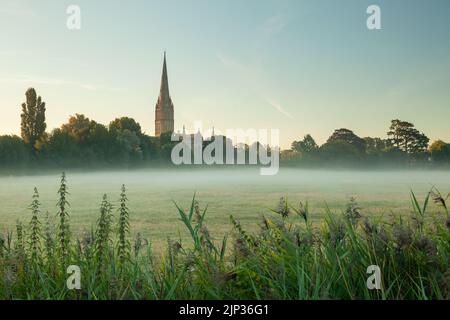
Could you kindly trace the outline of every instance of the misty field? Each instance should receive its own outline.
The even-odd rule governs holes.
[[[139,232],[152,243],[156,252],[165,245],[168,237],[175,239],[186,239],[188,235],[179,219],[178,211],[174,202],[185,209],[189,208],[194,193],[202,206],[208,206],[207,223],[211,233],[219,239],[224,233],[231,232],[230,215],[234,216],[248,230],[255,230],[260,223],[262,214],[270,214],[270,208],[276,208],[280,198],[286,196],[291,204],[308,201],[313,223],[323,220],[327,206],[335,211],[343,210],[351,197],[355,197],[365,213],[371,215],[410,214],[412,209],[410,195],[412,189],[421,201],[433,186],[446,194],[450,189],[450,172],[440,171],[350,171],[282,169],[277,176],[260,176],[257,168],[230,168],[224,169],[202,168],[189,170],[177,169],[89,172],[67,172],[70,206],[69,210],[71,227],[74,233],[79,234],[84,230],[90,230],[96,223],[103,194],[107,194],[109,200],[117,207],[121,185],[126,184],[129,202],[131,230],[134,236]],[[14,230],[17,219],[27,224],[32,214],[28,208],[32,198],[34,186],[39,189],[42,213],[48,212],[55,217],[57,210],[56,204],[60,173],[49,174],[28,176],[0,176],[0,228],[2,232],[7,229]],[[438,210],[431,203],[429,211]]]

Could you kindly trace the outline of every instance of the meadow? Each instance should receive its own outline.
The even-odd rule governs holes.
[[[186,238],[169,239],[156,255],[154,251],[153,242],[149,242],[139,233],[131,239],[130,203],[125,185],[121,185],[119,199],[115,207],[104,193],[95,222],[89,230],[81,234],[73,233],[68,211],[68,186],[65,173],[62,173],[57,194],[57,221],[42,220],[42,208],[38,188],[34,189],[28,222],[16,224],[16,228],[0,234],[0,299],[86,299],[90,300],[143,299],[311,299],[450,299],[449,241],[450,227],[449,194],[441,194],[437,188],[431,188],[422,201],[411,191],[410,214],[390,212],[389,216],[377,216],[362,209],[354,197],[340,211],[325,206],[323,219],[314,218],[309,202],[290,203],[287,197],[280,198],[277,205],[252,223],[254,231],[245,228],[237,216],[229,215],[227,224],[232,231],[222,236],[211,232],[207,206],[202,206],[194,195],[186,209],[175,203],[177,220],[185,230]],[[157,229],[160,224],[154,223],[153,228]]]
[[[189,169],[177,168],[173,169],[87,172],[67,172],[69,213],[72,230],[77,236],[88,230],[96,223],[103,194],[107,194],[109,200],[116,208],[122,184],[126,185],[130,211],[130,221],[133,237],[139,232],[145,238],[151,240],[155,251],[159,252],[165,245],[169,237],[173,239],[188,239],[188,235],[183,225],[179,220],[175,203],[187,210],[190,205],[193,195],[208,209],[207,221],[212,234],[219,238],[231,231],[229,220],[230,214],[239,219],[243,227],[250,231],[256,230],[261,216],[276,207],[281,197],[285,197],[293,204],[308,201],[311,212],[311,219],[314,223],[323,221],[327,207],[338,212],[343,210],[351,197],[355,197],[362,208],[373,216],[396,214],[409,215],[411,211],[410,191],[413,190],[419,199],[423,199],[428,191],[434,186],[444,192],[450,190],[450,171],[389,171],[307,170],[282,168],[277,176],[260,176],[258,168],[228,168],[224,169],[206,168]],[[29,205],[32,199],[34,186],[38,189],[40,195],[41,209],[43,215],[48,211],[50,217],[55,217],[57,212],[57,195],[60,172],[25,176],[0,176],[0,231],[13,230],[17,221],[27,222],[30,218]],[[431,205],[430,210],[438,209]]]

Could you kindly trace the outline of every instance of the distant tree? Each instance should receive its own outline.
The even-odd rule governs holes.
[[[413,134],[413,138],[409,145],[408,149],[409,153],[416,154],[426,153],[427,151],[430,139],[424,134],[416,130],[414,130]]]
[[[172,134],[167,132],[168,133],[162,133],[159,138],[161,145],[172,145],[173,143],[172,138]]]
[[[45,111],[46,111],[45,104],[42,100],[40,96],[38,98],[34,88],[30,88],[25,92],[26,98],[26,102],[22,104],[21,123],[21,134],[22,138],[27,145],[31,146],[32,150],[38,151],[36,142],[40,140],[44,139],[45,135],[46,126]]]
[[[359,137],[351,130],[343,128],[334,131],[334,132],[327,141],[327,143],[337,141],[343,141],[353,146],[361,153],[365,153],[366,144],[365,140]]]
[[[122,150],[123,150],[127,160],[138,160],[142,159],[143,153],[142,154],[141,143],[140,139],[135,132],[125,129],[118,133],[117,137],[117,141],[120,145]]]
[[[391,121],[391,125],[387,134],[388,134],[391,144],[401,150],[404,143],[404,136],[413,126],[414,125],[408,122],[396,119]]]
[[[143,135],[141,138],[141,146],[144,160],[156,160],[159,156],[158,139],[154,137],[146,136],[148,135]]]
[[[45,146],[44,151],[46,158],[57,164],[65,164],[70,165],[75,164],[79,164],[78,160],[80,153],[80,148],[75,138],[70,133],[59,128],[53,130],[49,136],[48,141]]]
[[[90,125],[90,129],[85,141],[86,142],[84,147],[89,149],[91,154],[94,159],[92,160],[108,160],[113,158],[116,146],[114,138],[110,132],[108,131],[107,127],[94,121]]]
[[[280,152],[280,160],[285,161],[295,161],[299,160],[301,156],[300,156],[298,152],[291,149],[292,150],[284,150]]]
[[[409,154],[415,154],[422,153],[426,152],[429,142],[429,138],[424,134],[420,132],[415,128],[413,124],[406,121],[402,121],[397,119],[391,121],[390,129],[387,134],[392,145],[405,152]]]
[[[429,151],[431,155],[432,160],[440,162],[445,161],[450,161],[450,144],[446,143],[442,140],[438,140],[433,142],[429,148]]]
[[[107,148],[113,148],[114,146],[109,143],[108,139],[104,139],[99,142],[99,137],[103,135],[108,135],[106,128],[102,125],[91,120],[82,114],[76,114],[75,116],[71,116],[67,122],[61,126],[61,133],[69,136],[74,139],[76,146],[70,146],[69,150],[71,151],[77,149],[79,152],[70,159],[66,159],[71,163],[79,163],[80,165],[87,164],[92,165],[105,158],[105,154],[104,150]]]
[[[144,139],[144,135],[142,132],[140,124],[133,119],[128,117],[123,117],[114,119],[109,125],[109,132],[117,148],[115,155],[117,157],[123,162],[128,162],[131,160],[142,160],[144,157],[144,148],[147,152],[148,145],[144,146],[144,143],[148,142],[148,140]]]
[[[0,136],[0,167],[14,167],[25,165],[29,162],[30,150],[21,138],[17,136]]]
[[[91,120],[82,114],[78,114],[70,117],[68,123],[62,125],[61,130],[68,133],[70,135],[78,142],[82,142],[86,141],[89,135],[90,130],[95,124],[95,122]]]
[[[362,156],[361,150],[353,144],[341,139],[335,140],[330,140],[321,146],[319,150],[319,154],[321,159],[328,161],[340,160],[349,161],[360,160]]]
[[[292,150],[302,154],[308,154],[318,150],[318,146],[314,139],[313,139],[311,135],[308,134],[304,136],[303,140],[299,141],[294,141],[292,144],[291,148]]]
[[[117,118],[109,124],[109,130],[112,132],[127,130],[134,132],[139,138],[142,134],[141,128],[140,124],[133,119],[128,117],[120,117],[122,118]]]
[[[396,146],[390,145],[384,150],[382,155],[383,159],[393,163],[400,164],[406,163],[404,162],[408,160],[408,155]]]
[[[371,155],[380,155],[384,153],[387,148],[391,146],[391,144],[389,140],[382,139],[377,137],[374,138],[370,137],[365,137],[364,139],[366,143],[366,154]]]

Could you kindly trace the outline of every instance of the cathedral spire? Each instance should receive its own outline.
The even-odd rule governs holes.
[[[160,92],[155,108],[155,136],[159,137],[163,133],[174,133],[174,108],[169,92],[168,77],[166,59],[166,54],[164,51],[164,56],[163,67],[162,71]]]
[[[169,90],[168,79],[167,70],[166,57],[166,53],[164,50],[164,57],[162,74],[161,81],[160,94],[160,98],[162,99],[166,99],[170,97]]]

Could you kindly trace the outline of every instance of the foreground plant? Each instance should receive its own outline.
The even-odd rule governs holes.
[[[121,189],[119,210],[118,234],[119,238],[117,246],[117,254],[119,259],[122,266],[126,261],[130,259],[130,255],[131,247],[130,242],[128,239],[130,233],[129,214],[129,210],[127,206],[128,199],[127,198],[125,185],[122,185],[122,189]]]
[[[40,210],[39,193],[36,187],[34,190],[33,200],[30,206],[30,210],[32,211],[32,217],[30,223],[30,237],[29,246],[30,246],[29,250],[31,253],[31,258],[34,262],[40,255],[40,246],[41,228],[38,216],[40,215]]]
[[[59,199],[57,205],[59,210],[58,211],[59,222],[58,231],[59,249],[61,258],[63,263],[67,261],[69,255],[70,237],[69,216],[67,208],[70,205],[67,199],[68,194],[66,176],[63,171],[61,178],[60,187],[58,191]]]

